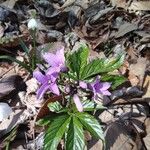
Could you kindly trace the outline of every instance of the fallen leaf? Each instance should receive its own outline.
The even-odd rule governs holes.
[[[130,71],[129,70],[129,74],[128,78],[132,86],[137,86],[138,85],[140,81],[135,74],[134,74]]]
[[[144,93],[143,98],[150,98],[150,75],[146,75],[143,86],[143,88],[145,92],[145,95]]]
[[[119,31],[116,33],[115,38],[119,38],[125,35],[126,34],[138,29],[138,28],[137,24],[133,23],[126,23],[128,22],[124,23],[124,24],[120,26]]]
[[[140,80],[141,84],[142,84],[144,76],[147,63],[147,62],[146,58],[140,57],[137,59],[137,63],[135,64],[131,64],[129,68],[129,77],[130,75],[129,79],[131,80],[135,80],[132,82],[136,81],[135,82],[137,81],[136,75]]]
[[[0,25],[0,39],[4,34],[4,30],[3,26]]]
[[[12,108],[6,103],[0,103],[0,122],[4,120],[5,118],[6,120],[11,113],[12,113]]]
[[[127,8],[130,10],[134,10],[135,11],[139,10],[148,11],[150,10],[150,1],[133,1],[129,7]]]
[[[7,0],[3,3],[2,4],[2,5],[10,9],[13,9],[15,5],[15,3],[19,0]]]

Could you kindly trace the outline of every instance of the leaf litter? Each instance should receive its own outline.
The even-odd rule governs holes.
[[[104,124],[103,127],[106,134],[106,149],[116,150],[117,149],[150,149],[149,140],[149,125],[150,93],[150,81],[149,77],[150,71],[150,28],[150,17],[149,13],[150,9],[148,0],[135,0],[131,1],[119,0],[96,0],[84,1],[64,0],[41,1],[29,0],[25,1],[19,0],[4,0],[0,2],[0,54],[10,54],[16,57],[21,57],[22,61],[26,61],[23,50],[20,46],[20,37],[32,50],[31,43],[31,39],[27,27],[27,23],[30,17],[32,9],[37,11],[37,18],[40,25],[38,32],[38,37],[37,41],[38,46],[37,51],[40,58],[41,56],[40,50],[45,48],[49,49],[49,43],[53,43],[50,49],[53,51],[62,44],[66,47],[68,51],[75,50],[77,46],[78,48],[80,43],[87,43],[91,49],[90,55],[91,59],[105,57],[109,58],[113,57],[118,53],[126,53],[126,59],[123,66],[117,71],[117,75],[122,74],[127,78],[127,81],[112,93],[112,95],[105,104],[108,109],[103,111],[101,114],[96,114]],[[45,104],[36,102],[36,93],[37,84],[33,79],[29,77],[27,72],[14,63],[12,63],[5,61],[0,61],[0,101],[10,106],[13,111],[5,120],[0,123],[1,138],[2,144],[0,145],[2,148],[9,143],[4,141],[8,141],[11,142],[11,149],[14,149],[13,145],[16,141],[20,143],[14,148],[19,150],[20,146],[23,149],[42,149],[43,137],[42,133],[43,129],[33,125],[37,117],[46,113]],[[96,150],[102,147],[102,143],[91,139],[88,143],[88,149]],[[24,129],[20,132],[25,136],[18,137],[20,136],[16,133],[23,125]],[[14,137],[13,140],[3,140],[8,138],[8,135]],[[23,142],[19,142],[22,138]]]

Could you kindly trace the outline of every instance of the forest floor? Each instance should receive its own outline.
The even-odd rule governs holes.
[[[42,49],[47,48],[51,42],[50,52],[54,52],[61,44],[69,51],[73,51],[79,47],[81,43],[86,43],[90,48],[90,59],[99,58],[110,58],[121,53],[125,53],[126,57],[123,66],[115,71],[127,78],[127,81],[114,90],[109,98],[111,101],[107,107],[108,109],[104,111],[98,116],[104,126],[106,143],[106,150],[150,150],[150,1],[148,0],[25,0],[0,0],[0,56],[4,55],[8,55],[24,62],[26,61],[25,53],[20,45],[20,39],[24,42],[29,49],[32,50],[32,39],[27,25],[32,15],[36,10],[36,19],[38,23],[38,28],[36,42],[37,55],[40,55]],[[37,85],[26,70],[18,65],[17,63],[5,60],[0,60],[0,103],[7,103],[13,111],[9,117],[0,121],[0,149],[7,147],[12,150],[36,149],[42,149],[43,137],[44,130],[34,125],[36,118],[43,104],[37,103],[35,91]],[[88,145],[87,149],[94,150],[98,150],[102,149],[102,145],[101,141],[96,141],[88,137]]]

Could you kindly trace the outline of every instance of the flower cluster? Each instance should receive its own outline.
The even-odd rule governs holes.
[[[57,51],[56,54],[50,53],[45,53],[43,56],[44,60],[48,63],[49,67],[44,73],[44,75],[42,72],[38,71],[34,71],[33,75],[38,81],[41,85],[37,92],[37,98],[40,99],[43,97],[44,93],[48,91],[48,90],[52,92],[53,94],[60,95],[60,91],[58,86],[57,84],[57,80],[61,72],[63,72],[67,71],[67,67],[65,64],[65,58],[64,51],[64,47],[63,47]],[[71,96],[75,104],[78,111],[81,112],[83,111],[83,107],[82,102],[78,93],[78,90],[84,90],[84,91],[92,93],[93,97],[92,99],[95,101],[96,101],[101,97],[104,95],[111,95],[111,93],[107,90],[110,88],[111,84],[108,82],[100,82],[100,80],[98,76],[97,77],[95,81],[91,83],[87,83],[83,81],[78,81],[78,84],[77,84],[73,82],[69,83],[72,84],[69,88],[68,85],[64,85],[66,88],[67,93]]]
[[[48,63],[50,67],[48,69],[44,74],[39,71],[34,71],[33,76],[33,77],[37,79],[37,80],[41,85],[41,86],[37,92],[37,98],[40,99],[41,99],[46,91],[49,90],[53,93],[57,95],[60,95],[60,92],[58,87],[56,83],[58,77],[60,72],[66,70],[65,64],[64,47],[63,47],[57,51],[56,54],[49,53],[45,53],[43,56],[44,60]]]

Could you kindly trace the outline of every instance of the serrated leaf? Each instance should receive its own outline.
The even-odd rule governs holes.
[[[57,100],[56,102],[52,102],[48,104],[48,107],[50,111],[58,113],[56,112],[58,112],[63,108],[59,102]]]
[[[70,122],[69,129],[67,133],[66,149],[67,150],[84,150],[85,146],[85,142],[84,137],[83,127],[79,120],[74,116],[73,116]]]
[[[106,74],[108,75],[101,76],[101,80],[104,81],[113,83],[111,85],[111,87],[114,91],[115,88],[123,83],[127,80],[125,77],[117,75],[110,75]]]
[[[104,138],[103,131],[98,121],[91,115],[87,113],[78,113],[77,116],[84,127],[85,129],[91,133],[91,135],[98,139],[100,139],[104,141]]]
[[[46,132],[44,139],[44,150],[56,150],[58,145],[66,130],[68,125],[69,125],[71,117],[70,119],[70,116],[67,114],[63,114],[65,115],[62,115],[54,119],[49,126]]]
[[[118,56],[117,58],[112,60],[110,59],[98,59],[94,60],[87,65],[83,68],[80,76],[80,80],[84,80],[94,75],[101,73],[106,73],[114,70],[119,68],[123,63],[124,61],[125,55],[121,55],[123,56]]]
[[[50,116],[50,115],[43,117],[45,118],[39,119],[36,123],[36,125],[42,126],[46,126],[47,125],[51,122],[53,121],[51,120],[55,120],[53,119],[57,117],[57,114],[56,117],[53,113],[53,116]]]
[[[87,63],[87,59],[89,54],[89,50],[87,46],[81,46],[79,49],[72,54],[68,56],[68,62],[67,60],[70,69],[73,74],[77,76],[77,79],[79,79],[80,72],[81,72],[84,67]]]
[[[98,104],[97,104],[93,101],[89,100],[85,100],[83,101],[82,102],[82,106],[83,104],[84,111],[90,111],[103,109],[103,110],[107,108],[102,105]]]

